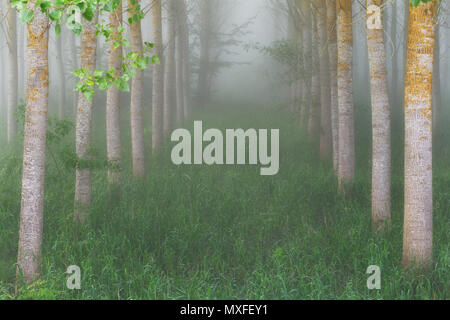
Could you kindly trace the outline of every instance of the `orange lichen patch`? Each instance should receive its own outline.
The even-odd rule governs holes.
[[[422,109],[421,112],[424,117],[428,120],[431,121],[432,119],[432,108],[425,108],[427,109]]]
[[[42,29],[38,35],[34,32],[31,24],[27,25],[28,34],[27,43],[27,47],[30,49],[35,50],[40,54],[44,54],[48,52],[48,44],[47,37],[43,37],[46,31],[47,33],[48,29],[47,27],[42,27]]]
[[[416,7],[410,7],[409,20],[408,45],[407,55],[405,89],[405,109],[415,108],[420,111],[424,118],[427,119],[431,127],[432,113],[431,97],[432,95],[432,72],[434,45],[434,15],[436,8],[435,0],[427,3],[422,3]]]
[[[344,71],[346,70],[350,70],[350,64],[349,64],[344,61],[339,61],[337,66],[338,68],[338,72]]]
[[[40,90],[38,88],[34,88],[32,89],[28,88],[27,91],[27,101],[37,101],[38,99],[38,95],[40,94]]]
[[[352,7],[352,1],[350,0],[337,0],[336,5],[337,3],[337,8],[338,12],[340,10],[347,11],[351,11]]]

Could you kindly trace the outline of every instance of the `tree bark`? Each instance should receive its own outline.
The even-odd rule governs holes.
[[[311,76],[312,68],[312,31],[311,10],[310,6],[309,1],[301,1],[301,6],[300,10],[303,17],[302,29],[303,35],[303,60],[304,80],[305,88],[303,100],[303,105],[300,116],[304,128],[307,128],[308,125],[309,113],[312,107],[312,96],[311,92],[312,88],[311,86],[312,82]]]
[[[433,67],[433,97],[432,101],[433,105],[433,132],[435,137],[439,136],[440,129],[441,107],[442,104],[440,88],[441,84],[440,77],[440,42],[439,38],[440,32],[440,28],[438,23],[435,28],[436,29],[435,34],[434,62]]]
[[[107,148],[107,154],[110,167],[108,170],[108,184],[111,192],[116,196],[120,191],[121,169],[121,147],[120,124],[120,90],[115,86],[111,86],[107,91],[106,114]],[[118,35],[117,29],[122,23],[122,0],[117,9],[113,12],[110,13],[110,23],[113,30],[110,41],[109,62],[109,68],[114,68],[117,74],[121,73],[122,60],[120,58],[122,55],[122,46],[115,48],[113,44]]]
[[[58,82],[57,80],[58,86],[58,117],[60,120],[64,118],[65,114],[65,102],[66,98],[65,94],[66,90],[65,82],[64,63],[62,51],[62,39],[61,35],[57,36],[55,34],[56,38],[55,40],[56,44],[56,56],[58,63]]]
[[[143,82],[144,74],[143,70],[136,70],[136,75],[132,78],[131,93],[131,102],[130,107],[131,129],[132,154],[133,168],[133,176],[136,178],[141,179],[145,177],[146,172],[145,157],[144,134],[143,103]],[[142,41],[141,20],[133,21],[130,26],[131,46],[131,50],[139,55],[143,47]],[[138,12],[139,0],[129,1],[129,14],[131,18]]]
[[[435,34],[434,25],[434,17],[436,10],[436,0],[425,3],[421,2],[417,7],[410,7],[409,13],[408,44],[406,67],[405,92],[405,187],[404,210],[403,257],[404,267],[413,264],[429,264],[432,259],[432,213],[433,209],[432,188],[432,81],[434,41]]]
[[[372,226],[375,231],[383,230],[386,224],[390,222],[391,214],[391,196],[390,192],[391,188],[391,125],[390,110],[387,81],[386,55],[383,34],[383,29],[367,29],[368,57],[369,57],[370,77],[371,102],[372,110]],[[374,5],[381,7],[383,0],[367,0],[367,7]]]
[[[311,82],[311,89],[312,103],[309,112],[308,133],[311,140],[320,144],[320,128],[321,108],[320,101],[321,97],[320,82],[321,82],[320,75],[319,50],[319,41],[315,12],[311,11],[312,15],[312,66],[311,73],[312,71]]]
[[[88,99],[81,93],[78,94],[78,105],[76,119],[76,150],[77,156],[81,161],[90,159],[89,149],[91,145],[92,127],[92,117],[93,101]],[[84,223],[84,218],[91,202],[91,169],[82,164],[78,164],[76,170],[75,197],[75,210],[74,221]],[[98,15],[98,10],[92,21],[83,20],[83,30],[81,43],[82,47],[81,60],[81,67],[89,69],[90,74],[95,70],[96,62],[97,39],[95,34]]]
[[[177,124],[181,124],[184,120],[184,96],[183,75],[184,69],[183,64],[184,44],[183,35],[182,14],[182,0],[176,0],[176,21],[175,44],[175,53],[176,81],[176,120]]]
[[[160,64],[153,65],[153,74],[152,113],[152,147],[153,153],[157,153],[161,148],[163,136],[163,129],[164,87],[163,55],[162,44],[162,35],[161,0],[153,0],[152,5],[152,27],[155,54],[160,58]]]
[[[176,70],[175,67],[175,49],[176,17],[176,4],[175,0],[168,0],[168,26],[167,37],[168,35],[165,59],[165,67],[164,74],[165,72],[164,87],[164,102],[163,129],[164,139],[168,139],[173,125],[173,113],[175,109],[176,102],[175,91],[176,82],[175,75]]]
[[[328,52],[329,56],[330,78],[330,100],[332,141],[333,157],[333,167],[336,175],[338,171],[338,106],[337,83],[337,62],[338,58],[337,53],[337,28],[336,5],[336,0],[326,0],[327,11],[328,37]]]
[[[46,127],[48,104],[48,36],[49,21],[45,14],[41,12],[40,8],[35,6],[36,0],[31,0],[28,5],[34,12],[34,20],[28,24],[27,51],[27,67],[28,71],[26,109],[24,135],[24,145],[21,201],[20,224],[18,252],[18,277],[28,283],[32,283],[40,277],[41,271],[41,254],[43,223],[44,191],[45,165],[46,141]]]
[[[191,96],[190,73],[190,59],[189,30],[188,15],[187,11],[186,2],[183,0],[182,3],[182,19],[183,29],[182,27],[183,33],[183,50],[184,48],[183,57],[183,84],[184,90],[183,88],[184,100],[184,114],[185,118],[189,118],[191,114],[191,107],[192,109],[191,100]]]
[[[16,15],[16,10],[10,7],[10,1],[8,1],[7,11],[8,9],[7,18],[7,30],[6,32],[8,48],[8,87],[7,110],[7,135],[8,143],[11,144],[15,141],[17,126],[15,114],[18,103],[18,72],[17,49],[17,38]]]
[[[339,148],[338,165],[338,173],[339,189],[343,192],[344,185],[352,183],[354,179],[355,169],[354,132],[354,110],[352,80],[352,46],[353,42],[352,27],[352,0],[337,0],[337,30],[338,52],[338,123],[338,144]]]
[[[198,102],[199,108],[204,108],[209,101],[210,93],[209,91],[210,87],[208,83],[209,79],[210,59],[211,17],[211,5],[212,5],[210,0],[201,0],[200,19],[201,23],[200,38],[200,57],[199,68],[198,91]]]
[[[327,29],[327,12],[325,0],[316,0],[316,18],[319,40],[319,52],[320,74],[320,106],[321,114],[320,147],[320,154],[321,160],[326,161],[331,160],[332,154],[332,139],[331,116],[331,111],[330,107],[331,102],[330,87],[330,71],[328,50]]]

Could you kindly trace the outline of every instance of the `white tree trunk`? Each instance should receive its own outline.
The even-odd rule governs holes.
[[[434,24],[434,17],[436,10],[436,0],[425,3],[421,2],[417,7],[410,7],[409,14],[408,48],[407,52],[405,90],[405,183],[404,212],[403,255],[403,264],[406,266],[410,264],[430,264],[432,257],[432,214],[433,210],[432,187],[432,82],[434,39],[435,35]]]
[[[312,25],[311,16],[311,10],[309,1],[301,1],[300,6],[301,4],[300,10],[303,17],[302,25],[303,35],[302,34],[303,42],[303,61],[304,79],[305,89],[304,93],[303,102],[300,114],[301,121],[304,127],[307,128],[309,116],[310,109],[312,108],[311,82],[312,62],[312,34],[311,29]]]
[[[330,75],[327,33],[327,12],[325,0],[316,0],[316,7],[317,25],[319,40],[319,52],[320,74],[320,108],[321,112],[320,117],[320,155],[322,160],[326,161],[331,160],[332,152],[332,142],[331,113],[330,106],[331,102],[330,89]]]
[[[6,31],[8,48],[8,87],[7,110],[7,125],[8,143],[13,143],[15,139],[17,128],[15,113],[18,105],[18,72],[17,49],[17,45],[16,10],[10,7],[9,0],[8,2],[7,11],[8,9],[7,18],[7,27]]]
[[[183,0],[182,3],[182,14],[183,36],[183,84],[184,90],[183,88],[184,100],[184,114],[185,118],[189,118],[191,114],[191,95],[190,72],[190,59],[189,32],[188,15],[186,6],[186,2]]]
[[[64,67],[64,63],[62,51],[62,35],[56,36],[55,34],[56,40],[55,38],[56,44],[56,56],[58,63],[58,78],[57,82],[58,88],[58,116],[60,120],[64,118],[65,114],[65,106],[66,98],[65,94],[66,92]]]
[[[162,35],[161,0],[153,0],[152,5],[152,29],[155,54],[159,57],[161,64],[157,65],[153,65],[153,74],[152,113],[152,149],[154,153],[159,151],[162,145],[163,133],[163,129],[164,87],[163,55],[162,44]]]
[[[106,114],[107,147],[107,153],[110,166],[108,173],[108,184],[113,194],[117,194],[120,190],[121,170],[121,146],[120,123],[120,92],[118,88],[112,85],[107,91]],[[116,10],[110,14],[110,22],[113,29],[112,39],[110,40],[109,63],[109,68],[114,68],[118,74],[120,74],[122,62],[120,58],[122,54],[122,47],[114,48],[113,44],[114,40],[117,36],[117,28],[122,24],[122,1]]]
[[[354,110],[352,80],[352,47],[353,43],[352,26],[352,0],[339,0],[337,3],[337,30],[338,52],[338,122],[338,145],[339,149],[338,164],[338,178],[340,190],[343,190],[344,185],[353,182],[355,171],[354,131]]]
[[[131,91],[131,103],[130,107],[131,129],[132,152],[133,168],[133,174],[135,178],[144,178],[146,173],[145,168],[144,126],[143,111],[143,70],[137,70],[135,76],[132,80]],[[139,54],[143,47],[142,42],[141,20],[131,22],[130,28],[131,44],[131,50]],[[132,0],[128,1],[130,11],[129,15],[131,17],[138,12],[137,8],[139,5],[139,1],[135,0],[133,6]]]
[[[27,61],[28,68],[27,91],[24,137],[23,167],[19,239],[18,254],[18,276],[23,275],[23,279],[29,284],[40,277],[41,269],[41,251],[43,224],[44,190],[46,144],[46,125],[48,105],[48,19],[35,4],[37,0],[31,0],[29,5],[34,11],[34,19],[28,26],[28,38]]]
[[[176,13],[175,0],[168,0],[168,28],[167,35],[168,37],[165,57],[164,84],[164,104],[163,127],[163,132],[165,140],[169,137],[172,127],[173,117],[173,113],[176,104],[175,89],[176,84],[175,73],[175,50],[176,18]]]
[[[336,22],[337,24],[336,9],[336,0],[326,0],[327,10],[328,36],[328,50],[329,56],[330,78],[330,96],[331,100],[330,104],[331,114],[332,146],[333,150],[333,167],[336,174],[338,170],[338,105],[337,82],[337,62],[338,58],[337,53],[337,29]]]
[[[311,11],[312,15],[312,58],[312,68],[310,72],[312,72],[311,83],[311,95],[312,103],[309,108],[308,133],[310,139],[315,142],[319,142],[320,130],[320,117],[321,113],[320,98],[320,72],[319,56],[319,39],[317,30],[316,17],[313,11]]]
[[[182,0],[176,0],[176,21],[175,44],[175,50],[176,80],[176,120],[177,124],[181,124],[184,120],[184,97],[183,74],[184,69],[183,64],[183,53],[184,49],[183,38],[183,26],[181,22],[182,20]]]
[[[385,226],[385,224],[390,222],[391,214],[391,127],[390,109],[387,82],[386,56],[383,35],[383,29],[367,29],[367,38],[370,73],[370,82],[372,113],[372,224],[375,231],[382,230]],[[381,7],[383,1],[379,0],[367,0],[367,7],[374,5]]]
[[[92,117],[93,101],[86,99],[82,93],[78,94],[78,105],[76,119],[76,149],[77,157],[82,160],[90,160],[89,149],[91,145],[92,125]],[[85,214],[91,202],[91,169],[80,164],[76,169],[75,198],[75,213],[74,220],[78,222],[83,222]],[[82,43],[81,68],[87,68],[91,72],[95,71],[96,61],[97,39],[95,34],[98,12],[97,10],[95,18],[91,21],[83,20],[83,26]]]

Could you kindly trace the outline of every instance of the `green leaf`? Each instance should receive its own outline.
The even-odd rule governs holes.
[[[152,58],[152,64],[160,65],[160,60],[158,56],[154,55]]]
[[[55,25],[55,32],[56,36],[59,36],[61,32],[61,26],[59,23]]]
[[[62,11],[60,10],[56,10],[52,11],[52,12],[48,14],[49,19],[52,21],[59,21],[61,19],[62,15]]]
[[[25,9],[20,12],[20,19],[22,23],[31,23],[34,18],[34,12],[31,10]]]

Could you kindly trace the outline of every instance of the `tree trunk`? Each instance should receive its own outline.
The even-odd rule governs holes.
[[[155,54],[159,57],[161,64],[157,64],[153,65],[153,75],[152,112],[152,147],[153,153],[158,152],[161,148],[163,136],[163,129],[164,87],[163,59],[162,40],[162,29],[161,6],[161,0],[153,0],[152,5],[152,27]]]
[[[77,46],[76,41],[76,36],[72,31],[67,29],[66,31],[68,34],[68,39],[67,39],[69,51],[71,56],[72,62],[72,70],[78,69],[79,68],[78,61]],[[74,114],[76,114],[77,103],[78,101],[78,95],[76,91],[73,91],[73,103],[71,107],[72,110],[75,111]]]
[[[384,229],[385,224],[390,222],[391,215],[390,211],[391,205],[391,135],[390,110],[387,81],[386,56],[383,35],[383,29],[367,29],[367,34],[368,52],[370,71],[370,82],[372,113],[372,224],[375,231]],[[373,5],[382,6],[382,0],[367,0],[367,7]]]
[[[330,89],[330,71],[329,62],[327,32],[327,13],[325,0],[316,0],[316,18],[319,40],[319,52],[320,74],[320,96],[321,114],[320,147],[320,156],[323,161],[327,161],[331,160],[332,152],[332,142],[331,113],[330,106],[331,102]]]
[[[77,157],[82,160],[90,160],[89,149],[91,145],[92,125],[92,117],[93,101],[88,99],[81,93],[78,94],[78,104],[76,120],[76,149]],[[91,203],[91,168],[84,166],[81,162],[76,169],[75,198],[75,213],[74,220],[77,222],[83,222],[85,214]],[[95,17],[91,21],[83,20],[83,31],[81,43],[82,44],[81,67],[89,69],[90,74],[95,70],[96,62],[97,39],[95,34],[98,15],[98,10]]]
[[[43,222],[44,192],[46,137],[46,125],[48,105],[48,33],[49,23],[48,19],[35,4],[37,0],[31,0],[29,6],[34,12],[34,20],[28,24],[27,57],[28,70],[27,89],[26,110],[25,121],[21,203],[19,240],[18,251],[18,277],[22,276],[27,283],[32,283],[40,277],[41,269],[41,253]]]
[[[15,139],[17,128],[15,113],[18,105],[18,72],[17,49],[17,41],[16,18],[16,10],[10,7],[10,1],[8,1],[7,11],[8,9],[7,18],[7,30],[6,32],[8,48],[8,88],[7,111],[7,125],[8,143],[12,144]]]
[[[181,124],[184,120],[184,98],[183,73],[184,68],[183,65],[183,55],[184,51],[183,36],[183,26],[181,22],[182,16],[182,0],[176,0],[176,21],[175,44],[175,50],[176,54],[175,58],[176,72],[176,120],[177,124]]]
[[[303,99],[304,101],[300,116],[304,128],[307,128],[309,116],[310,109],[312,108],[311,82],[312,62],[312,34],[311,29],[312,25],[311,16],[311,10],[310,6],[309,1],[300,1],[301,8],[300,8],[303,19],[302,27],[303,31],[303,64],[304,76],[305,90]]]
[[[436,0],[425,3],[421,2],[417,7],[410,7],[409,13],[408,44],[406,67],[405,92],[405,182],[404,215],[403,252],[403,262],[404,266],[412,264],[429,264],[432,259],[432,213],[433,209],[432,188],[432,81],[434,41],[434,17],[436,10]]]
[[[336,174],[338,170],[338,106],[337,83],[337,62],[338,58],[337,53],[337,29],[336,22],[337,24],[336,9],[336,0],[326,0],[327,12],[328,36],[328,52],[329,56],[330,78],[330,98],[331,122],[332,138],[333,160],[333,167]]]
[[[439,38],[440,34],[440,28],[438,23],[435,28],[435,44],[434,53],[433,76],[433,97],[432,101],[433,105],[433,132],[435,137],[439,137],[440,128],[441,106],[442,102],[440,88],[441,84],[440,77],[440,42]]]
[[[402,95],[398,91],[398,81],[399,83],[398,74],[399,72],[398,67],[398,62],[399,54],[398,49],[400,49],[397,32],[398,11],[397,7],[398,5],[398,1],[393,1],[391,5],[392,7],[391,27],[391,31],[390,40],[392,41],[391,46],[393,46],[393,50],[391,58],[391,70],[392,74],[391,93],[391,98],[392,104],[397,110],[401,110],[402,106],[399,105],[399,101],[398,97]],[[396,112],[399,114],[399,118],[401,118],[401,112]]]
[[[299,75],[298,68],[292,68],[289,73],[289,82],[290,80],[289,87],[288,110],[293,114],[296,108],[297,98],[297,80],[296,80]],[[296,30],[294,21],[292,13],[288,13],[288,19],[287,38],[293,45],[297,44],[296,34]]]
[[[352,0],[337,0],[337,30],[338,52],[338,122],[338,144],[339,148],[338,165],[338,174],[339,188],[342,192],[345,185],[353,182],[355,169],[354,132],[354,110],[353,99],[352,76],[352,45],[353,41],[352,28]]]
[[[319,141],[320,133],[320,118],[321,114],[320,97],[320,74],[319,51],[319,42],[318,31],[316,25],[316,20],[315,12],[311,11],[312,15],[312,68],[310,72],[312,72],[311,81],[311,89],[312,103],[309,110],[308,131],[309,138],[313,141]]]
[[[121,151],[120,128],[120,90],[115,86],[111,86],[107,91],[106,114],[107,148],[108,161],[110,166],[108,170],[108,184],[113,195],[117,195],[120,191],[121,169]],[[114,49],[114,43],[118,33],[117,29],[122,24],[122,3],[121,0],[119,5],[115,11],[110,13],[110,23],[113,30],[110,41],[109,64],[109,68],[114,68],[117,74],[121,73],[122,60],[120,58],[122,55],[122,49],[121,45]]]
[[[58,78],[57,82],[58,86],[58,116],[60,120],[64,118],[65,114],[65,99],[66,101],[65,92],[66,92],[64,66],[62,50],[62,39],[61,35],[57,36],[55,34],[56,40],[55,38],[56,44],[56,56],[58,63]]]
[[[210,47],[211,9],[211,0],[201,0],[201,4],[200,19],[201,23],[200,38],[200,56],[199,69],[198,92],[198,102],[199,108],[204,108],[209,100],[210,95],[209,90],[210,87],[208,83],[209,79],[210,59]]]
[[[168,0],[168,26],[167,35],[168,37],[165,57],[164,84],[164,106],[163,127],[164,139],[168,139],[172,127],[173,117],[173,113],[176,102],[175,95],[175,88],[176,84],[175,73],[175,49],[176,17],[176,0]]]
[[[184,90],[183,88],[184,100],[184,114],[185,118],[189,118],[191,114],[191,100],[190,69],[190,60],[189,31],[188,16],[186,4],[184,0],[182,3],[182,19],[183,29],[182,27],[183,35],[183,47],[184,51],[183,58],[183,84]]]
[[[143,103],[143,78],[144,74],[143,70],[136,70],[136,75],[132,78],[131,95],[130,115],[131,121],[131,134],[132,150],[133,172],[133,176],[136,178],[144,178],[146,173],[145,160],[144,134]],[[142,41],[141,20],[133,21],[130,26],[131,46],[131,50],[139,54],[143,49]],[[129,16],[131,17],[138,12],[139,0],[129,0]]]

